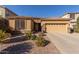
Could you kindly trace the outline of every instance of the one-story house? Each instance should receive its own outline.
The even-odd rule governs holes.
[[[68,31],[70,24],[69,23],[70,19],[68,18],[51,18],[53,19],[45,18],[37,18],[33,17],[21,16],[11,16],[7,18],[9,22],[9,27],[13,30],[17,30],[22,32],[27,31],[33,31],[38,32],[42,31],[47,32],[68,32]]]

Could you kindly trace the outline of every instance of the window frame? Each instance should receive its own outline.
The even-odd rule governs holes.
[[[15,22],[15,28],[16,30],[20,30],[25,29],[25,20],[23,19],[16,19]]]
[[[70,18],[75,19],[75,14],[70,14]]]

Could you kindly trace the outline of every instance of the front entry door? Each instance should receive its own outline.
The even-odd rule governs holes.
[[[36,32],[40,32],[41,30],[41,23],[34,23],[34,31]]]

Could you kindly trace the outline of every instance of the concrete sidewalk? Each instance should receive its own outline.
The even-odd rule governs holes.
[[[74,34],[62,33],[48,33],[47,35],[49,39],[50,39],[52,43],[54,43],[57,48],[59,49],[60,53],[67,53],[71,54],[75,53],[79,53],[79,35],[78,34]]]

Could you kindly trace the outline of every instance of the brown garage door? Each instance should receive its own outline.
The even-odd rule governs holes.
[[[46,24],[46,31],[49,32],[67,32],[67,24],[59,23],[55,23],[53,24]]]

